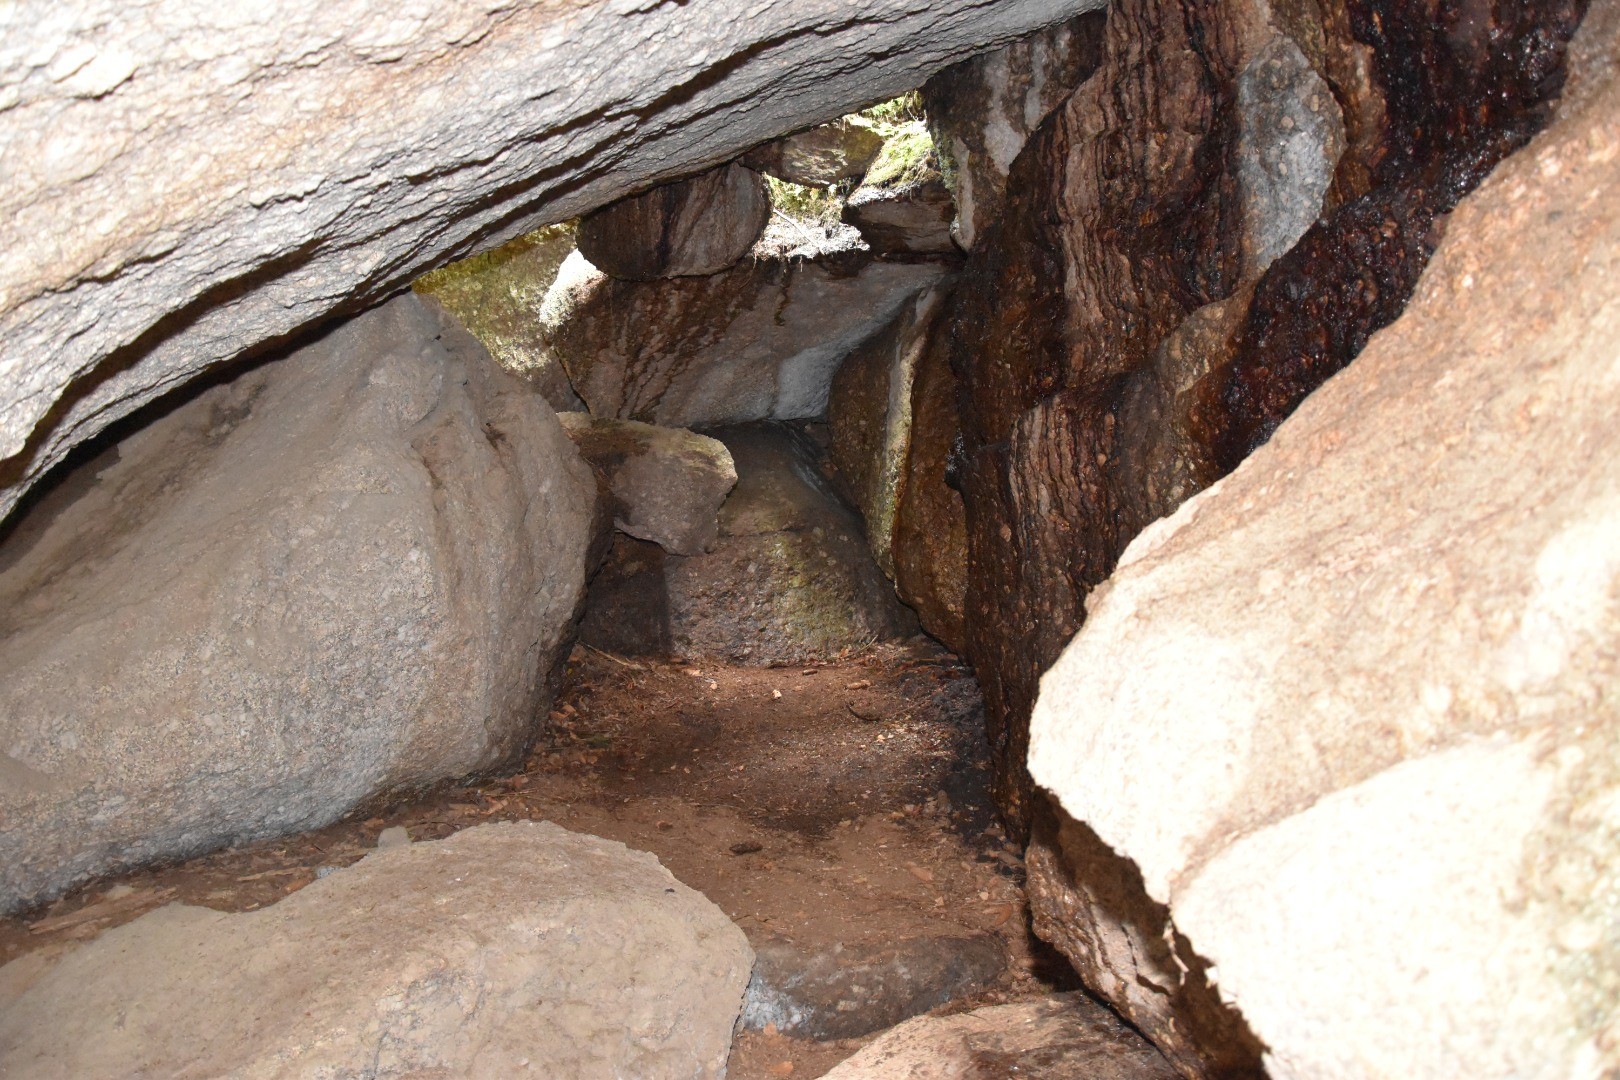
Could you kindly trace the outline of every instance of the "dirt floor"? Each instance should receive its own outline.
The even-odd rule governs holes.
[[[1072,971],[1028,934],[1021,859],[995,825],[987,799],[981,708],[973,678],[948,654],[921,640],[802,666],[768,668],[624,659],[579,646],[572,656],[564,688],[522,770],[401,801],[313,833],[244,847],[87,886],[27,918],[0,919],[0,964],[31,950],[65,948],[172,900],[235,912],[264,906],[365,855],[386,827],[404,826],[413,841],[433,840],[487,820],[543,819],[653,852],[684,882],[708,895],[755,940],[785,941],[808,950],[954,934],[993,934],[1003,941],[1010,965],[992,987],[935,1011],[952,1012],[1075,988]],[[766,1030],[738,1034],[729,1074],[735,1080],[819,1076],[871,1037],[815,1042]]]

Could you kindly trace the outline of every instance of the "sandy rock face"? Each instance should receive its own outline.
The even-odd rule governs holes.
[[[603,479],[612,501],[615,527],[629,536],[657,543],[673,555],[699,555],[710,549],[719,535],[719,508],[738,480],[730,452],[717,440],[682,429],[665,428],[635,422],[593,418],[583,413],[562,413],[558,418],[585,458]]]
[[[330,315],[380,298],[451,258],[584,213],[649,184],[712,168],[760,142],[910,89],[933,71],[1096,5],[1096,0],[939,0],[924,7],[896,0],[768,5],[741,19],[732,0],[647,5],[639,0],[530,0],[489,6],[427,0],[407,12],[354,0],[279,0],[269,9],[184,0],[139,4],[26,0],[0,10],[0,150],[11,165],[0,179],[0,217],[9,223],[0,274],[0,514],[72,446],[195,374]]]
[[[759,174],[734,162],[691,178],[660,186],[606,206],[580,221],[578,238],[581,254],[596,267],[616,278],[638,281],[719,273],[735,264],[750,250],[763,231],[771,213],[769,194]]]
[[[28,957],[0,970],[0,1070],[8,1075],[305,1077],[312,1076],[604,1077],[710,1078],[721,1077],[753,956],[741,931],[702,895],[680,884],[652,855],[542,822],[476,826],[445,840],[379,851],[261,911],[233,914],[171,904],[51,962]]]
[[[884,263],[859,250],[810,259],[753,259],[719,275],[644,283],[619,281],[597,272],[581,259],[566,267],[547,305],[548,340],[592,414],[680,427],[708,427],[752,421],[814,418],[825,414],[833,374],[850,351],[883,329],[908,302],[943,275],[943,267],[929,263]]]
[[[542,399],[496,367],[475,341],[407,295],[345,324],[314,343],[197,396],[75,472],[25,517],[0,553],[0,865],[0,908],[54,895],[95,873],[329,823],[377,791],[462,775],[517,751],[546,692],[545,678],[582,595],[596,496],[590,472]]]
[[[1109,585],[1093,596],[1088,623],[1043,683],[1030,758],[1033,774],[1104,841],[1139,864],[1147,892],[1164,904],[1265,1045],[1270,1075],[1289,1078],[1602,1076],[1617,1068],[1613,867],[1620,861],[1617,695],[1620,691],[1620,431],[1613,419],[1620,402],[1620,88],[1612,78],[1617,22],[1613,4],[1597,4],[1572,53],[1579,62],[1559,120],[1460,205],[1407,313],[1307,402],[1235,473],[1136,540]]]

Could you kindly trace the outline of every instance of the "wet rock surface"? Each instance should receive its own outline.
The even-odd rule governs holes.
[[[562,413],[557,417],[584,457],[601,478],[607,490],[615,528],[629,536],[653,542],[674,555],[701,555],[712,547],[719,535],[719,510],[738,479],[729,451],[717,440],[682,429],[660,427],[636,422],[593,418],[584,413]]]
[[[582,595],[596,499],[591,475],[542,399],[495,366],[478,343],[408,295],[339,327],[306,348],[203,393],[125,439],[67,479],[7,537],[0,566],[0,817],[0,909],[48,898],[94,874],[327,824],[377,793],[460,776],[518,754]]]
[[[968,997],[993,985],[1006,967],[1007,958],[999,937],[987,934],[965,936],[942,924],[940,933],[884,942],[803,943],[767,938],[757,941],[754,971],[745,995],[741,1023],[747,1029],[762,1030],[769,1025],[780,1033],[821,1040],[848,1038],[883,1030],[957,998]]]
[[[618,281],[582,266],[566,269],[548,305],[548,339],[593,414],[680,427],[703,428],[767,419],[786,420],[821,417],[826,411],[828,390],[837,366],[851,350],[878,332],[918,293],[940,279],[944,269],[931,263],[900,264],[877,261],[869,252],[848,251],[813,259],[773,258],[750,260],[720,275],[642,283]]]
[[[1043,683],[1030,765],[1070,812],[1141,868],[1146,892],[1168,909],[1263,1043],[1272,1072],[1315,1079],[1364,1070],[1418,1077],[1514,1075],[1614,1070],[1614,988],[1611,904],[1616,835],[1605,810],[1616,797],[1614,725],[1616,609],[1614,366],[1620,258],[1620,89],[1614,81],[1612,7],[1592,25],[1602,42],[1578,49],[1577,89],[1553,124],[1459,204],[1408,309],[1227,478],[1136,539],[1106,590],[1093,595],[1091,620]]]
[[[1043,1080],[1175,1080],[1180,1075],[1148,1044],[1105,1009],[1081,994],[1062,994],[1042,1000],[990,1007],[959,1015],[913,1020],[887,1033],[854,1056],[825,1074],[826,1080],[1002,1080],[1012,1076]]]
[[[818,451],[806,438],[784,425],[750,425],[711,432],[731,451],[739,483],[720,511],[719,540],[707,554],[666,558],[642,545],[619,544],[593,583],[585,621],[585,640],[609,650],[645,654],[638,644],[657,647],[653,654],[709,655],[756,663],[783,662],[825,655],[849,644],[904,639],[917,631],[914,617],[899,603],[868,550],[859,517],[839,501],[819,472]]]
[[[751,169],[732,163],[693,177],[658,186],[605,207],[581,219],[578,232],[579,251],[589,262],[614,278],[634,281],[713,274],[735,265],[757,242],[770,216],[770,196],[761,177]]]
[[[937,0],[924,8],[894,0],[864,1],[859,10],[778,4],[741,19],[729,0],[654,5],[584,0],[531,0],[487,9],[434,1],[405,19],[386,7],[293,0],[262,21],[197,0],[138,7],[98,0],[65,9],[50,0],[28,0],[7,19],[0,138],[16,167],[0,178],[0,208],[13,238],[0,259],[0,514],[74,446],[198,373],[388,295],[445,261],[588,212],[650,184],[721,164],[760,142],[909,90],[930,73],[1093,5],[1096,0]]]
[[[675,1078],[721,1075],[753,955],[742,933],[716,906],[680,882],[651,855],[543,822],[482,825],[441,841],[388,848],[314,883],[270,908],[235,914],[177,905],[162,908],[57,958],[35,953],[0,970],[0,1070],[19,1076],[239,1075],[512,1076],[531,1070],[557,1077],[637,1076]]]

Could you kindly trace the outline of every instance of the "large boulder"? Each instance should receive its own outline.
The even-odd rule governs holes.
[[[777,3],[740,18],[732,0],[653,4],[622,0],[526,0],[493,6],[426,0],[402,11],[352,0],[279,0],[272,13],[204,0],[169,0],[136,6],[114,0],[23,0],[0,11],[0,206],[8,241],[0,250],[0,514],[76,444],[208,367],[385,296],[443,262],[587,212],[646,186],[721,164],[766,139],[827,121],[914,87],[934,71],[1100,4],[1098,0],[932,0],[866,0],[859,6]]]
[[[594,479],[544,401],[494,364],[476,341],[407,295],[339,327],[314,343],[196,396],[75,471],[22,519],[0,552],[0,879],[0,910],[48,898],[91,875],[329,823],[372,795],[486,769],[520,750],[547,692],[547,674],[581,599],[595,507]]]
[[[901,264],[878,261],[868,252],[846,251],[813,259],[761,258],[713,276],[641,283],[618,280],[592,270],[582,258],[564,268],[546,308],[548,340],[572,378],[573,385],[594,415],[635,420],[675,427],[709,427],[753,421],[815,418],[825,414],[830,384],[841,361],[857,346],[881,330],[915,295],[939,279],[944,269],[931,263]]]
[[[64,956],[42,961],[36,953],[0,970],[0,1072],[8,1076],[509,1077],[530,1074],[569,1080],[616,1076],[677,1080],[722,1077],[752,958],[745,936],[718,908],[674,878],[652,855],[545,823],[482,825],[444,840],[383,850],[264,909],[235,915],[173,904],[116,929]]]
[[[1011,166],[1036,128],[1094,71],[1100,60],[1105,13],[1090,12],[943,71],[927,82],[923,89],[929,127],[938,151],[942,172],[957,209],[951,232],[962,249],[971,249],[985,229],[999,218]]]
[[[1043,999],[985,1008],[952,1016],[935,1016],[913,1019],[880,1036],[858,1053],[824,1074],[824,1080],[1003,1080],[1010,1076],[1040,1080],[1177,1080],[1178,1074],[1153,1047],[1101,1006],[1080,994],[1062,994]]]
[[[634,281],[713,274],[733,266],[749,252],[764,230],[771,213],[770,197],[761,175],[734,162],[696,176],[660,186],[611,204],[582,219],[578,232],[579,251],[588,261],[613,277]]]
[[[1108,586],[1092,595],[1089,622],[1042,684],[1029,763],[1070,814],[1139,866],[1146,892],[1163,905],[1266,1047],[1269,1074],[1293,1079],[1601,1076],[1620,1070],[1614,867],[1620,863],[1620,713],[1620,407],[1620,86],[1613,73],[1620,18],[1613,3],[1594,5],[1558,122],[1457,207],[1410,308],[1232,475],[1135,540]]]
[[[682,429],[660,427],[637,422],[595,418],[583,413],[562,413],[558,419],[602,481],[610,500],[614,526],[626,535],[656,543],[674,555],[701,555],[712,547],[719,534],[719,509],[738,480],[730,453],[720,441]]]

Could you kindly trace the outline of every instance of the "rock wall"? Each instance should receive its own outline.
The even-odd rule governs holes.
[[[1620,728],[1612,704],[1620,690],[1620,440],[1613,419],[1619,400],[1620,275],[1620,17],[1614,4],[1601,4],[1574,50],[1576,73],[1557,122],[1459,204],[1409,309],[1231,475],[1135,540],[1108,586],[1092,595],[1090,621],[1042,684],[1030,760],[1036,777],[1108,845],[1140,866],[1146,892],[1169,911],[1267,1048],[1269,1074],[1286,1078],[1602,1076],[1620,1070],[1616,864],[1620,864]]]
[[[646,5],[642,0],[537,0],[478,6],[432,0],[401,10],[353,0],[284,0],[256,9],[192,0],[140,4],[25,0],[0,10],[0,152],[10,164],[0,180],[0,215],[9,225],[0,260],[0,515],[74,445],[209,367],[290,336],[339,310],[357,310],[451,259],[588,211],[650,185],[723,163],[752,145],[911,89],[941,68],[1098,5],[1098,0],[967,0],[770,3],[740,19],[731,0]]]
[[[521,749],[583,593],[595,514],[595,482],[550,409],[532,391],[496,367],[479,344],[408,295],[339,327],[315,343],[209,390],[142,428],[76,471],[17,522],[0,561],[0,910],[48,898],[92,875],[330,823],[370,796],[490,768]]]

